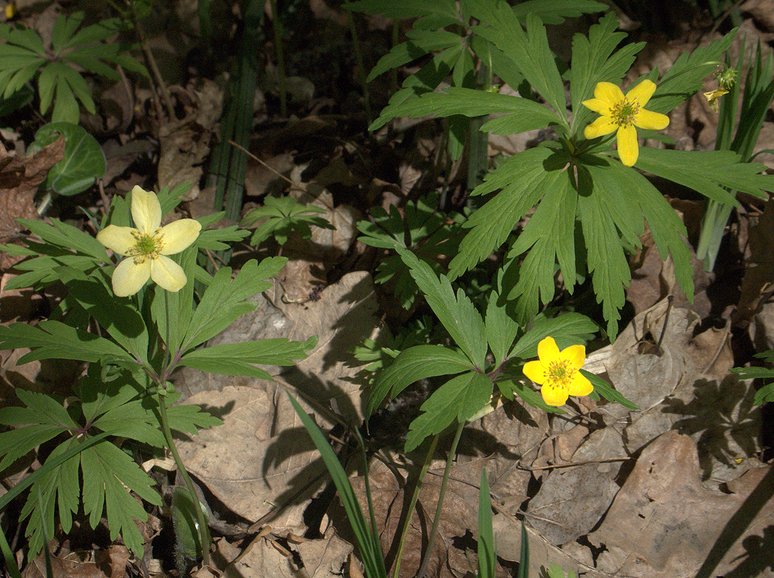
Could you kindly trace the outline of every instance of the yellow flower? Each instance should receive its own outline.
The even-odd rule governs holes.
[[[714,112],[718,112],[719,106],[719,99],[724,95],[728,94],[728,91],[721,88],[719,88],[712,91],[702,93],[707,100],[710,107]]]
[[[173,292],[179,291],[188,281],[182,268],[167,256],[181,252],[197,239],[202,225],[194,219],[180,219],[161,228],[161,208],[156,195],[137,186],[132,189],[131,212],[133,220],[137,228],[110,225],[98,233],[97,240],[115,253],[127,257],[117,265],[112,277],[113,293],[120,298],[137,293],[150,278],[165,290]]]
[[[583,105],[602,116],[587,126],[584,131],[585,138],[590,139],[610,134],[615,131],[620,161],[627,166],[634,166],[638,157],[638,142],[635,127],[644,129],[661,130],[668,126],[670,120],[666,115],[644,109],[656,89],[656,84],[646,78],[625,95],[618,86],[608,82],[600,82],[596,85],[593,99],[582,101]]]
[[[523,368],[523,372],[526,377],[536,383],[542,385],[541,394],[546,404],[553,406],[561,406],[565,404],[569,396],[587,396],[594,390],[591,382],[579,372],[585,361],[585,347],[581,345],[573,345],[560,351],[553,337],[548,336],[538,343],[538,354],[539,360],[527,362]]]

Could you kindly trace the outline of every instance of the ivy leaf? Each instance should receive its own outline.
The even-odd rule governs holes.
[[[372,387],[367,392],[366,415],[370,416],[389,394],[391,398],[396,396],[411,384],[423,379],[444,375],[452,375],[473,369],[470,361],[465,355],[455,350],[436,345],[418,345],[402,351],[388,367],[379,373]]]
[[[74,123],[66,122],[54,122],[43,126],[36,132],[34,145],[42,148],[52,143],[62,136],[65,140],[65,147],[64,158],[52,167],[48,174],[47,181],[47,186],[56,193],[65,196],[73,196],[86,190],[93,185],[96,180],[104,175],[106,168],[106,160],[98,141],[77,124],[77,117]],[[64,69],[82,81],[81,77],[69,67],[64,65]]]
[[[454,422],[461,423],[466,421],[484,407],[490,400],[492,393],[492,383],[487,376],[478,372],[468,372],[451,379],[434,392],[421,406],[422,414],[412,422],[406,439],[405,452],[413,451],[429,436],[439,434]]]
[[[397,250],[403,261],[411,269],[411,274],[429,305],[456,344],[477,368],[483,369],[487,350],[486,334],[482,318],[470,300],[460,288],[457,292],[456,298],[449,279],[442,275],[438,277],[426,262],[420,261],[412,252],[399,248]]]

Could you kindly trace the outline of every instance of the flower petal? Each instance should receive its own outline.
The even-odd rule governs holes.
[[[161,208],[157,197],[155,193],[146,191],[139,186],[135,186],[132,190],[131,211],[132,217],[135,225],[143,234],[152,234],[159,226],[161,222]]]
[[[626,96],[627,100],[635,100],[641,107],[645,106],[652,96],[656,89],[656,84],[650,80],[645,79],[627,92]]]
[[[576,396],[585,396],[590,394],[593,390],[593,386],[589,380],[584,375],[579,372],[575,372],[572,377],[572,380],[569,389],[569,395]]]
[[[522,370],[523,374],[529,379],[535,383],[540,384],[546,382],[545,367],[540,361],[529,361],[524,366]]]
[[[638,158],[638,144],[636,130],[633,126],[629,126],[620,128],[617,133],[617,138],[618,152],[621,162],[626,166],[633,166],[636,162]]]
[[[137,233],[137,229],[126,227],[113,225],[109,225],[98,233],[96,239],[103,245],[115,253],[125,256],[136,243],[133,233]]]
[[[124,297],[132,295],[138,292],[144,285],[150,277],[151,273],[151,263],[149,259],[145,259],[142,263],[137,264],[133,258],[128,258],[121,261],[115,269],[112,278],[112,283],[113,293],[118,297]]]
[[[556,343],[553,337],[547,336],[539,342],[537,349],[539,360],[544,364],[548,364],[551,362],[560,358],[560,352]]]
[[[548,382],[541,386],[541,394],[546,404],[552,406],[561,406],[565,404],[569,396],[567,390],[561,387],[557,387],[553,382]]]
[[[635,126],[645,129],[656,130],[664,130],[669,124],[670,120],[668,116],[663,114],[643,109],[640,109],[635,117],[634,122]]]
[[[193,219],[181,219],[164,226],[161,230],[161,237],[163,245],[160,251],[161,255],[170,255],[178,253],[182,251],[192,244],[197,238],[201,229],[201,224],[197,221]]]
[[[595,85],[594,96],[595,98],[606,102],[612,105],[616,104],[624,99],[624,94],[618,86],[609,82],[600,82]]]
[[[610,117],[605,116],[601,116],[593,122],[585,127],[584,132],[584,137],[587,139],[591,139],[610,134],[614,132],[618,129],[618,125],[614,123]]]
[[[186,284],[187,278],[182,268],[176,263],[167,257],[161,256],[151,262],[150,276],[154,282],[164,289],[171,292],[177,292]]]
[[[604,100],[594,98],[594,99],[585,100],[581,102],[585,107],[595,112],[604,116],[610,116],[610,110],[611,108],[610,103]]]
[[[585,361],[585,346],[581,345],[572,345],[561,351],[561,358],[568,361],[572,370],[576,371],[584,365]]]

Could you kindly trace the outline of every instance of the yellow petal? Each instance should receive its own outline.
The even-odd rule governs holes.
[[[612,122],[611,118],[606,116],[601,116],[593,122],[585,127],[584,132],[584,137],[587,139],[591,139],[610,134],[614,132],[618,129],[618,125]]]
[[[120,255],[126,256],[129,251],[135,245],[136,240],[132,233],[138,233],[135,228],[109,225],[98,233],[96,239],[107,248]]]
[[[610,104],[606,101],[599,99],[591,99],[582,101],[582,104],[589,109],[599,114],[606,116],[610,116]]]
[[[161,222],[161,209],[156,193],[144,191],[140,186],[135,186],[132,190],[131,211],[135,226],[143,233],[148,234],[152,234],[159,226]]]
[[[181,219],[164,226],[161,230],[161,237],[163,245],[160,253],[163,255],[172,255],[181,252],[193,243],[197,238],[201,229],[201,224],[197,221],[193,219]]]
[[[522,370],[523,374],[534,383],[541,384],[546,380],[545,373],[545,366],[539,361],[529,361],[524,366]]]
[[[610,105],[616,104],[624,99],[624,94],[618,86],[609,82],[600,82],[595,86],[594,95],[595,98],[606,102]]]
[[[166,290],[172,292],[177,292],[186,284],[187,280],[186,276],[182,268],[176,263],[167,257],[161,256],[151,262],[150,275],[153,281]]]
[[[560,358],[560,353],[557,345],[553,337],[547,336],[539,342],[537,350],[539,359],[544,365]]]
[[[670,121],[668,116],[663,114],[643,109],[640,109],[635,117],[634,122],[635,126],[645,129],[656,130],[663,130],[668,126]]]
[[[569,361],[572,370],[576,371],[584,365],[585,361],[585,346],[581,345],[573,345],[562,350],[561,355],[562,359]]]
[[[118,297],[124,297],[132,295],[136,293],[140,290],[150,277],[151,271],[151,262],[147,259],[140,264],[136,264],[133,258],[127,258],[120,262],[113,273],[112,280],[113,293]]]
[[[552,406],[561,406],[565,404],[569,396],[567,391],[564,388],[558,387],[549,382],[541,386],[541,394],[546,404]]]
[[[579,372],[575,372],[573,375],[569,390],[569,395],[576,396],[585,396],[590,394],[593,390],[593,386],[589,380],[584,375]]]
[[[628,91],[626,96],[627,100],[635,100],[641,107],[645,106],[652,96],[656,89],[656,84],[648,79],[647,78]]]
[[[622,127],[618,130],[617,137],[618,152],[621,162],[626,166],[632,166],[636,163],[638,156],[638,144],[636,130],[632,125],[627,127]]]

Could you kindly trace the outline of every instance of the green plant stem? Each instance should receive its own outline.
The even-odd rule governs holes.
[[[399,578],[399,574],[405,542],[410,528],[410,524],[423,484],[423,482],[438,444],[439,435],[435,435],[433,438],[427,453],[422,467],[419,473],[408,509],[404,517],[393,571],[393,578]]]
[[[433,550],[441,515],[450,472],[456,456],[456,450],[466,422],[462,422],[458,424],[447,458],[442,480],[437,504],[430,533],[428,538],[428,542],[424,557],[417,573],[418,578],[424,578]]]
[[[277,76],[280,101],[280,113],[282,117],[287,117],[287,97],[286,76],[282,38],[283,31],[280,17],[278,13],[277,0],[270,0],[272,15],[272,22],[274,34],[275,49],[275,53],[277,61]]]
[[[211,541],[208,524],[203,510],[199,502],[199,498],[192,480],[189,475],[179,454],[169,425],[166,403],[166,397],[164,393],[157,394],[162,430],[168,447],[171,452],[177,468],[191,497],[194,502],[202,553],[203,564],[208,565],[210,561],[210,554],[209,549]]]

